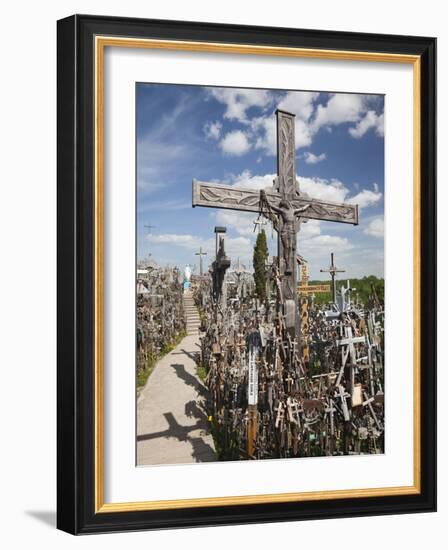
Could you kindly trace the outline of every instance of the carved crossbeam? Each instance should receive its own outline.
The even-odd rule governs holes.
[[[323,284],[325,285],[300,285],[299,284],[298,289],[301,294],[310,295],[308,294],[319,293],[326,293],[331,291],[331,289],[330,285],[326,284],[328,285]]]
[[[193,180],[192,207],[199,206],[259,213],[260,209],[260,191],[256,190],[238,189],[231,186]],[[302,218],[337,222],[358,225],[359,221],[358,205],[353,205],[346,203],[339,203],[314,199],[297,195],[288,197],[294,209],[300,208],[309,205]],[[270,203],[278,206],[282,198],[279,193],[271,192],[265,192]]]

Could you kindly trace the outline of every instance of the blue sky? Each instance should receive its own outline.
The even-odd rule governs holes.
[[[151,258],[163,265],[198,265],[198,257],[194,254],[200,247],[208,253],[205,266],[214,258],[214,225],[227,226],[227,253],[235,263],[238,257],[250,269],[255,234],[253,228],[254,214],[195,207],[191,206],[192,178],[242,187],[261,189],[271,186],[276,173],[276,152],[275,109],[280,108],[296,114],[296,144],[297,172],[300,189],[312,197],[360,204],[360,226],[310,220],[302,225],[298,238],[298,252],[308,260],[311,278],[323,278],[318,269],[328,267],[330,252],[335,252],[338,267],[346,269],[347,277],[359,277],[372,274],[383,277],[384,249],[384,100],[383,96],[305,91],[261,90],[139,83],[136,90],[137,106],[137,240],[138,259],[142,259],[150,252]],[[271,255],[276,253],[276,236],[268,224],[266,228]],[[149,232],[145,225],[155,225]]]

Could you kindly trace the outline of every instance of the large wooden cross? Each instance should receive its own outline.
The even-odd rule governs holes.
[[[296,242],[301,218],[348,223],[357,225],[359,221],[358,205],[331,202],[312,198],[300,191],[296,175],[296,159],[294,114],[277,109],[277,173],[272,190],[263,191],[247,189],[241,189],[231,186],[193,180],[192,207],[199,206],[228,209],[240,211],[257,212],[263,211],[273,222],[278,235],[278,264],[281,281],[283,308],[287,327],[292,337],[299,340],[300,330],[300,319],[297,305]]]

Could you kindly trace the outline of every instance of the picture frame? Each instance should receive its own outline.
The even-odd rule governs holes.
[[[57,489],[58,493],[57,528],[73,534],[346,517],[435,511],[436,503],[436,42],[434,38],[264,27],[75,15],[58,21],[58,108],[58,167],[58,357],[57,408],[58,426]],[[104,53],[110,47],[153,49],[175,51],[256,56],[267,55],[275,59],[290,57],[366,63],[375,62],[411,65],[413,72],[413,165],[414,190],[413,234],[414,242],[413,291],[413,410],[405,412],[414,418],[413,483],[407,486],[236,496],[131,502],[106,502],[104,496],[105,473],[104,416],[104,221],[105,217],[104,164]]]

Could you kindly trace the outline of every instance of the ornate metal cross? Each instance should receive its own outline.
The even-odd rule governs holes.
[[[333,303],[336,303],[336,278],[335,280],[336,273],[343,273],[346,271],[337,268],[334,262],[334,254],[332,251],[331,256],[331,264],[329,268],[327,269],[320,269],[321,274],[322,273],[330,273],[330,274],[332,281],[332,299]]]
[[[300,318],[297,311],[296,240],[301,218],[348,223],[357,225],[359,221],[358,206],[345,203],[338,203],[314,199],[300,192],[296,175],[296,162],[294,114],[277,109],[277,176],[274,181],[273,189],[265,192],[257,190],[235,188],[235,187],[193,180],[193,190],[192,205],[253,212],[263,211],[274,223],[278,236],[278,262],[282,288],[283,306],[286,325],[292,338],[300,335]]]

